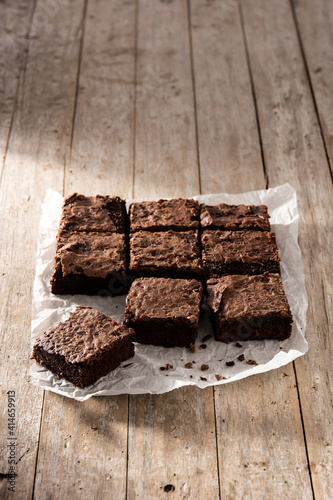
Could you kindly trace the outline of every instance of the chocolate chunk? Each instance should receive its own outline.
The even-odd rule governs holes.
[[[250,365],[254,365],[256,366],[259,364],[254,360],[250,359],[245,362]]]
[[[227,363],[226,361],[226,366],[229,367],[231,367],[235,365],[235,362],[233,361],[228,361]]]

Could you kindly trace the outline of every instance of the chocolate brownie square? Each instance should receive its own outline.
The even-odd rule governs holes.
[[[162,199],[158,201],[147,201],[132,203],[129,210],[130,226],[130,231],[134,232],[142,230],[153,231],[166,231],[171,230],[178,231],[195,230],[199,228],[199,203],[192,199],[178,199],[166,200]]]
[[[202,204],[200,208],[200,224],[203,229],[241,230],[251,230],[270,231],[269,215],[268,214],[266,205],[228,205],[223,203],[213,206]]]
[[[202,284],[195,280],[152,278],[140,278],[135,280],[131,287],[127,298],[124,323],[129,327],[133,328],[136,334],[135,341],[140,343],[158,345],[169,347],[188,347],[195,343],[197,333],[203,289]]]
[[[64,378],[79,387],[86,387],[107,374],[134,355],[134,349],[133,342],[135,335],[134,331],[92,308],[79,306],[75,310],[66,321],[55,324],[36,340],[34,345],[31,359],[35,359],[40,364],[59,376]]]
[[[125,235],[116,233],[73,232],[59,235],[57,244],[54,271],[51,281],[51,292],[56,294],[118,295],[127,291],[126,272],[126,258]]]
[[[213,326],[216,340],[221,341],[274,339],[281,340],[287,339],[291,334],[293,320],[283,286],[280,275],[267,273],[263,275],[252,276],[244,275],[231,275],[207,281],[208,298],[207,302],[211,309]]]
[[[65,198],[62,210],[62,215],[60,223],[60,232],[64,231],[103,232],[108,232],[125,233],[126,227],[126,202],[118,197],[100,196],[102,195],[92,196],[86,196],[75,193]]]
[[[155,232],[142,231],[130,234],[130,262],[129,271],[131,275],[141,277],[160,277],[197,278],[201,277],[202,271],[198,238],[198,234],[193,231],[179,232],[172,231],[162,232]]]
[[[217,277],[230,274],[262,274],[265,272],[280,273],[278,251],[276,243],[275,234],[271,232],[259,231],[233,231],[207,230],[202,232],[202,260],[206,278]]]

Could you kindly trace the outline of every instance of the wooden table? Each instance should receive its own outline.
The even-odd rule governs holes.
[[[94,0],[10,0],[0,2],[1,44],[0,64],[1,236],[1,452],[0,497],[6,499],[220,499],[333,499],[332,257],[333,57],[333,3],[329,0]],[[162,395],[97,397],[81,403],[38,389],[29,382],[30,316],[38,225],[46,189],[50,187],[62,193],[108,194],[126,197],[174,197],[217,192],[240,192],[273,186],[288,182],[297,189],[300,215],[300,236],[309,300],[307,335],[310,353],[284,368],[211,389],[187,387]],[[9,490],[7,391],[15,391],[15,493]]]

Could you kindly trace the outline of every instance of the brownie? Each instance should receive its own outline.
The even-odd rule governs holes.
[[[49,370],[79,387],[86,387],[119,366],[121,362],[127,360],[134,355],[134,349],[133,342],[135,335],[134,331],[106,316],[93,308],[78,306],[66,321],[55,324],[36,340],[33,349],[32,358]]]
[[[278,251],[276,243],[275,234],[271,232],[259,231],[235,231],[205,230],[202,235],[202,260],[206,278],[217,277],[230,274],[262,274],[265,272],[280,273]]]
[[[281,340],[287,339],[290,335],[293,321],[287,299],[284,292],[280,275],[266,273],[262,275],[253,276],[245,275],[231,275],[208,280],[207,287],[209,297],[207,302],[211,309],[213,326],[216,340],[221,341],[274,339]]]
[[[198,234],[193,231],[179,232],[172,231],[162,232],[155,232],[142,231],[130,234],[130,262],[129,271],[131,275],[141,277],[155,277],[196,278],[201,277],[202,271],[198,238]]]
[[[269,217],[266,204],[257,206],[253,205],[228,205],[223,203],[213,206],[202,204],[200,208],[200,224],[203,229],[243,230],[252,230],[269,231],[270,229]]]
[[[166,231],[171,230],[178,231],[195,230],[199,228],[199,203],[192,199],[178,199],[166,200],[162,199],[158,201],[145,201],[131,204],[129,212],[130,224],[130,231],[134,232],[142,230],[153,231]]]
[[[51,291],[55,294],[60,294],[115,295],[126,292],[126,254],[125,235],[116,233],[73,232],[73,233],[59,234],[55,259],[54,272],[51,281]]]
[[[197,333],[203,289],[202,284],[196,280],[153,278],[139,278],[134,281],[127,297],[124,323],[135,331],[135,341],[145,344],[161,345],[167,347],[188,347],[195,343]]]
[[[62,215],[60,223],[60,231],[64,230],[90,232],[108,232],[125,233],[126,227],[126,202],[118,197],[100,196],[102,195],[92,196],[86,196],[75,193],[65,198],[62,210]]]

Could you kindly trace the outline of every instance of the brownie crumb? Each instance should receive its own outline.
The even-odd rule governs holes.
[[[193,378],[192,374],[191,376],[190,374],[190,378]]]
[[[207,379],[206,378],[201,376],[200,379],[203,381],[207,381]]]
[[[192,367],[192,362],[189,362],[185,364],[184,367],[188,369],[191,369]]]
[[[217,381],[220,381],[222,377],[220,374],[215,374],[215,377]]]
[[[196,364],[196,361],[194,360],[191,362],[194,364]]]
[[[204,364],[202,365],[201,366],[201,371],[205,371],[209,369],[209,365],[208,364]]]
[[[191,353],[195,353],[196,349],[195,344],[191,344],[189,348],[189,352]]]
[[[258,364],[255,360],[249,359],[246,363],[250,365],[254,365],[257,366]]]
[[[208,334],[210,335],[205,335],[207,336],[203,337],[202,342],[204,343],[212,337],[212,335]]]
[[[168,370],[173,369],[173,365],[168,363],[166,365],[166,370]]]
[[[242,362],[246,359],[245,358],[244,354],[241,354],[237,359],[241,362]]]
[[[235,365],[235,362],[233,361],[228,361],[227,363],[226,361],[226,366],[229,367],[231,367]]]
[[[222,377],[223,380],[227,380],[227,377]]]
[[[167,369],[165,368],[167,367],[164,366],[160,367],[161,372],[162,371],[165,371]]]
[[[236,342],[235,345],[236,347],[240,348],[244,347],[238,342]]]
[[[207,347],[207,345],[205,344],[201,344],[199,348],[201,350],[208,348]]]
[[[164,491],[168,493],[168,492],[175,491],[175,486],[171,484],[168,484],[164,486]]]

